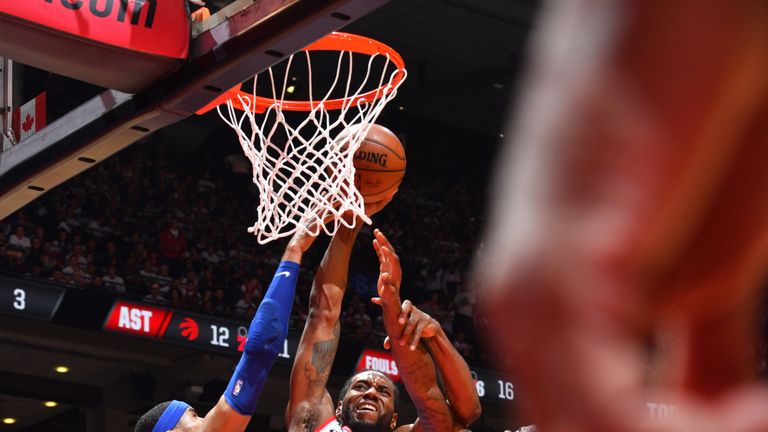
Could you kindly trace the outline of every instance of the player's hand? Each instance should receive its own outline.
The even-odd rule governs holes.
[[[399,259],[393,247],[384,234],[379,230],[375,228],[374,235],[373,246],[376,252],[380,262],[379,277],[377,283],[377,290],[380,298],[385,302],[400,302],[399,297],[402,275]]]
[[[302,230],[300,229],[293,235],[288,244],[288,248],[296,248],[302,252],[306,252],[318,236],[311,234],[316,231],[310,227],[308,230]]]
[[[415,350],[422,338],[430,338],[436,336],[440,328],[439,323],[428,314],[415,307],[410,300],[405,300],[402,305],[401,315],[398,319],[400,324],[406,324],[399,339],[399,344],[402,346],[409,344],[410,350]],[[384,341],[384,349],[391,349],[391,339],[387,336]],[[376,304],[381,304],[381,299],[375,297],[370,300]]]
[[[382,210],[388,203],[392,201],[397,191],[395,190],[388,196],[379,201],[370,203],[365,203],[365,214],[370,217]]]
[[[382,210],[390,202],[391,202],[397,190],[395,190],[388,196],[376,202],[365,202],[364,207],[365,213],[369,218]],[[363,223],[361,218],[357,216],[351,211],[347,211],[342,217],[349,227],[353,226],[357,228],[362,227]],[[353,218],[356,218],[355,223],[352,225]]]
[[[306,230],[298,229],[290,239],[283,255],[282,260],[287,261],[300,262],[302,257],[318,236],[318,230],[312,228],[315,227],[310,227]]]

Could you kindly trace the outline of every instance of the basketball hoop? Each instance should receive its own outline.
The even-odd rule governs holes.
[[[291,236],[299,229],[317,235],[322,230],[332,236],[340,226],[354,227],[356,217],[346,219],[341,216],[349,212],[368,223],[372,221],[365,215],[363,197],[354,186],[355,171],[353,157],[369,129],[389,101],[393,99],[407,74],[401,56],[389,46],[366,37],[344,33],[334,32],[253,77],[253,91],[244,91],[238,86],[226,92],[197,113],[202,114],[215,107],[223,120],[235,130],[242,148],[252,165],[253,181],[259,190],[258,220],[247,230],[256,236],[259,243],[264,244],[281,237]],[[336,73],[330,84],[313,82],[313,56],[315,64],[315,77],[326,75],[317,69],[329,68],[329,75]],[[307,85],[298,99],[291,99],[299,82]],[[360,57],[367,58],[365,68],[353,66]],[[354,124],[353,133],[341,134]],[[297,79],[296,75],[306,77],[306,81]],[[282,68],[282,79],[276,79]]]

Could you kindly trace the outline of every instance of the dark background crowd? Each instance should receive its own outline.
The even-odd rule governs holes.
[[[247,175],[235,168],[239,152],[236,141],[227,138],[228,129],[217,129],[203,146],[190,150],[162,133],[136,145],[68,182],[0,222],[0,272],[8,275],[46,281],[75,289],[107,291],[146,302],[247,321],[254,315],[279,261],[286,240],[261,245],[245,230],[255,221],[258,196]],[[410,170],[395,199],[374,218],[374,224],[388,235],[401,256],[404,273],[402,296],[438,320],[461,354],[473,365],[486,362],[476,336],[474,298],[466,277],[480,229],[482,202],[463,175],[456,177],[454,168],[442,166],[444,170]],[[352,346],[381,346],[385,334],[378,307],[370,302],[378,273],[378,262],[371,246],[372,227],[363,227],[352,258],[348,290],[341,316],[342,337]],[[319,239],[306,256],[295,299],[290,329],[300,333],[308,311],[307,303],[313,272],[323,254],[328,236]],[[411,165],[433,166],[428,145],[415,152]],[[211,145],[211,139],[220,140],[219,145]]]

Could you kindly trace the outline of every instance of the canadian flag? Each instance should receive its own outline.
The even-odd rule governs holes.
[[[17,142],[19,142],[31,136],[46,126],[46,92],[44,91],[14,111],[12,119],[12,126]]]

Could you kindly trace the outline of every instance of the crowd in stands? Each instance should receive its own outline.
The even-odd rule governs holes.
[[[0,274],[46,281],[74,288],[109,291],[153,303],[248,321],[253,316],[281,256],[284,240],[261,246],[246,230],[255,220],[257,198],[254,188],[242,185],[243,179],[210,162],[211,154],[200,153],[198,163],[176,163],[160,138],[136,145],[74,178],[0,222]],[[474,297],[467,283],[467,273],[478,232],[478,204],[465,183],[450,184],[430,178],[416,179],[409,175],[395,198],[373,221],[389,236],[401,257],[404,273],[403,296],[437,319],[469,362],[484,362],[474,330]],[[371,226],[362,229],[351,264],[348,293],[342,311],[342,337],[364,345],[380,347],[385,334],[377,306],[371,303],[379,266],[371,245]],[[306,318],[312,274],[325,248],[327,238],[319,240],[306,257],[298,285],[291,326],[294,331],[300,331]]]

